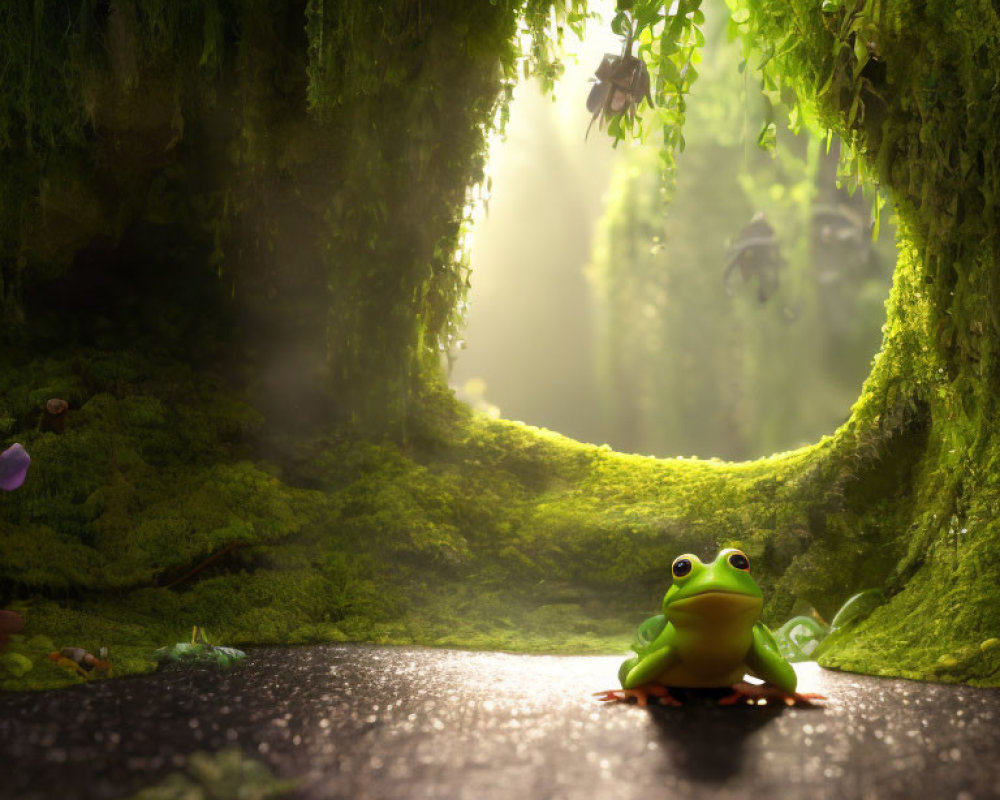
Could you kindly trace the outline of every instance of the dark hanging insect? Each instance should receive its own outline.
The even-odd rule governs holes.
[[[728,253],[729,259],[723,277],[723,282],[728,293],[732,294],[731,279],[734,272],[739,270],[744,282],[748,284],[755,276],[758,281],[757,297],[761,303],[765,303],[777,290],[780,270],[785,262],[780,252],[779,244],[774,230],[767,221],[763,212],[757,212],[748,225],[743,228],[730,246]]]
[[[813,260],[819,284],[830,284],[852,277],[863,277],[866,270],[871,268],[873,259],[871,224],[865,212],[851,204],[851,198],[843,201],[813,204],[810,222],[810,231],[813,245],[818,257]]]
[[[610,118],[623,115],[633,119],[643,98],[653,107],[653,102],[650,90],[650,78],[648,70],[643,60],[632,55],[633,33],[631,29],[626,38],[621,55],[605,54],[595,73],[596,81],[587,99],[587,109],[593,114],[585,136],[586,140],[595,121],[599,120],[599,126],[603,128]]]

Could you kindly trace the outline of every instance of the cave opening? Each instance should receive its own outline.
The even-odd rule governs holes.
[[[604,132],[581,135],[589,118],[585,101],[594,84],[593,68],[605,53],[620,50],[622,41],[609,30],[614,4],[604,4],[581,42],[568,41],[565,69],[546,98],[537,78],[515,90],[505,136],[490,139],[488,207],[477,212],[469,235],[472,270],[465,329],[447,361],[449,381],[457,396],[479,410],[558,431],[578,440],[661,457],[690,455],[740,461],[808,445],[845,422],[881,343],[884,307],[895,262],[895,226],[878,192],[839,180],[840,138],[781,129],[769,150],[754,142],[766,116],[782,112],[746,72],[739,43],[726,38],[727,16],[709,8],[699,81],[692,88],[686,120],[687,148],[677,159],[676,184],[666,202],[655,137],[612,148]],[[647,130],[657,124],[645,105]]]

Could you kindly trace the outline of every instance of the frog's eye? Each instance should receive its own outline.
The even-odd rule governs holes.
[[[672,573],[674,578],[682,578],[688,575],[691,571],[693,566],[690,559],[682,556],[675,559],[672,565]]]
[[[745,554],[740,551],[732,552],[728,557],[728,561],[730,565],[739,570],[749,572],[750,568],[749,560]]]

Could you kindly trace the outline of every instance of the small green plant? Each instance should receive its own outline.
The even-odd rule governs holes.
[[[266,765],[246,756],[237,748],[228,748],[213,754],[200,752],[191,755],[184,770],[168,776],[158,783],[142,790],[132,796],[131,800],[275,800],[289,796],[298,782],[294,780],[282,780],[275,777]]]
[[[196,625],[193,628],[190,642],[181,642],[169,647],[160,648],[154,652],[153,658],[162,664],[195,665],[216,666],[221,669],[227,669],[235,663],[243,660],[247,656],[244,652],[235,648],[213,645],[209,641],[205,630]]]

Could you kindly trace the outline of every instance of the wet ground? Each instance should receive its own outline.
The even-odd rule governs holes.
[[[252,650],[246,664],[228,673],[198,671],[92,683],[59,692],[0,695],[0,798],[123,798],[184,768],[191,754],[235,747],[266,765],[278,777],[299,779],[294,798],[513,798],[520,800],[539,798],[783,798],[932,798],[970,800],[1000,796],[1000,691],[915,683],[828,672],[809,664],[800,669],[800,691],[817,691],[829,696],[822,708],[718,707],[692,702],[682,708],[600,705],[589,693],[614,686],[619,658],[555,657],[360,646]]]

